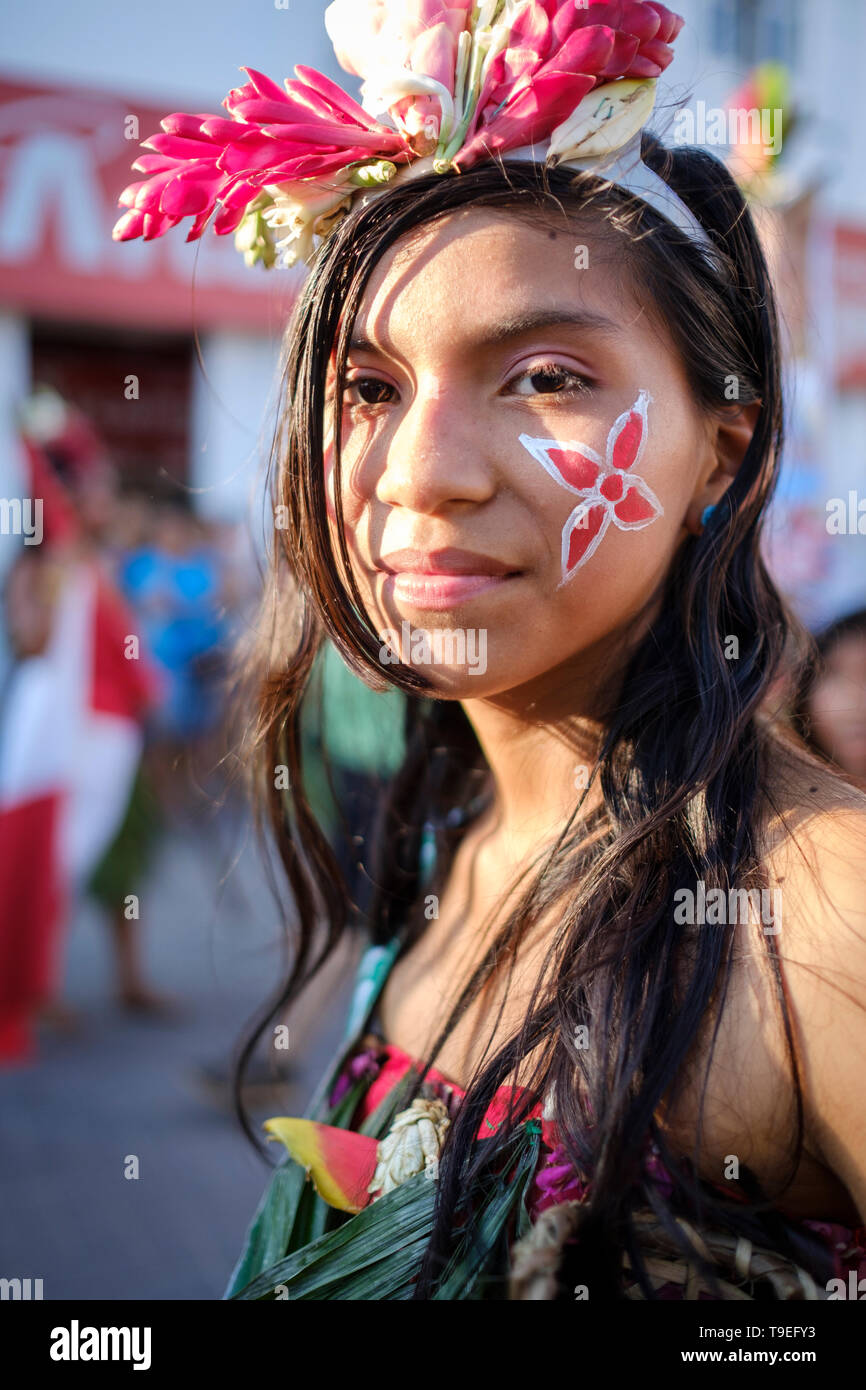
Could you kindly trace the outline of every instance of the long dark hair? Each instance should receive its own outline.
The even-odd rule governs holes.
[[[350,592],[339,581],[327,529],[323,443],[328,359],[336,347],[335,401],[342,400],[347,345],[366,285],[382,255],[410,230],[466,206],[508,209],[513,216],[604,229],[634,283],[667,325],[700,408],[716,413],[731,405],[724,386],[736,380],[738,403],[760,402],[756,426],[738,474],[704,531],[683,543],[665,580],[655,619],[629,660],[590,780],[604,796],[599,813],[581,817],[584,790],[555,846],[535,861],[521,900],[502,926],[441,1030],[428,1064],[477,992],[500,970],[513,971],[521,940],[557,904],[559,920],[521,1029],[481,1062],[448,1134],[440,1166],[436,1221],[415,1293],[426,1298],[450,1251],[463,1193],[491,1160],[473,1141],[496,1089],[527,1066],[527,1089],[513,1097],[512,1122],[524,1119],[534,1098],[545,1094],[572,1161],[593,1176],[569,1273],[599,1297],[617,1296],[625,1249],[651,1297],[631,1219],[636,1206],[650,1204],[679,1240],[686,1239],[670,1213],[684,1210],[796,1256],[827,1279],[816,1250],[804,1252],[751,1174],[742,1169],[736,1200],[727,1199],[698,1175],[699,1124],[693,1163],[671,1153],[655,1117],[661,1102],[675,1099],[698,1041],[714,1041],[731,974],[733,934],[726,926],[687,929],[674,923],[674,893],[698,880],[713,888],[760,886],[765,881],[760,849],[772,732],[758,712],[793,630],[760,555],[760,531],[781,448],[782,414],[776,309],[765,260],[745,201],[722,164],[704,151],[663,146],[645,135],[643,157],[689,205],[714,242],[713,260],[649,207],[590,174],[494,160],[459,175],[427,175],[389,189],[342,220],[318,254],[288,329],[285,364],[285,408],[274,442],[274,505],[284,508],[276,538],[266,648],[256,667],[258,717],[244,758],[254,763],[296,905],[294,964],[290,977],[253,1026],[240,1059],[243,1066],[263,1028],[303,987],[346,929],[346,897],[330,846],[312,814],[304,792],[299,719],[316,656],[327,639],[372,689],[394,683],[406,691],[405,761],[384,791],[369,871],[374,887],[368,927],[375,941],[402,932],[408,945],[424,931],[418,849],[425,821],[438,826],[437,878],[424,893],[445,884],[460,832],[446,825],[447,811],[466,804],[486,785],[486,762],[461,704],[438,698],[417,670],[378,662],[380,645],[352,576],[340,509],[340,409],[335,410],[335,461],[340,553]],[[802,1093],[775,940],[764,936],[788,1049],[796,1102],[790,1175],[804,1142]],[[640,1175],[648,1137],[675,1176],[670,1201]],[[290,796],[274,788],[273,768],[287,765]],[[575,1043],[579,1026],[587,1026],[592,1046]],[[738,641],[738,660],[725,656],[731,637]]]

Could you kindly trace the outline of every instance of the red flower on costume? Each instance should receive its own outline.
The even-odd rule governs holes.
[[[594,554],[611,522],[624,531],[641,529],[663,514],[662,505],[647,483],[632,471],[642,457],[647,431],[648,392],[642,390],[632,408],[620,415],[609,432],[604,461],[596,451],[581,443],[520,435],[520,442],[558,483],[582,499],[565,522],[562,534],[562,585]]]

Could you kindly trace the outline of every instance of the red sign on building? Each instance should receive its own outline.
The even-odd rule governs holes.
[[[285,322],[299,281],[294,272],[246,266],[230,235],[219,237],[209,227],[198,242],[185,242],[185,224],[157,241],[113,243],[110,232],[121,211],[116,203],[122,189],[141,176],[131,169],[142,139],[160,130],[159,122],[170,107],[147,107],[119,96],[0,79],[0,306],[18,309],[27,316],[185,331],[234,328],[277,334]]]

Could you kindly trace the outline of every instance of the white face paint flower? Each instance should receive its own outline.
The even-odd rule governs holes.
[[[618,417],[609,431],[605,459],[584,443],[519,435],[520,442],[556,482],[581,499],[568,518],[561,534],[562,579],[560,587],[594,554],[611,522],[622,531],[642,529],[664,513],[662,504],[647,483],[631,469],[640,464],[647,436],[647,414],[651,396],[642,390],[633,406]]]

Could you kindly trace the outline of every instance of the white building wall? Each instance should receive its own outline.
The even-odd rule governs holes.
[[[200,339],[204,369],[194,364],[191,426],[190,485],[196,510],[209,520],[220,522],[242,522],[252,525],[257,540],[261,530],[263,480],[270,447],[278,390],[278,349],[269,339],[231,332],[213,332]]]

